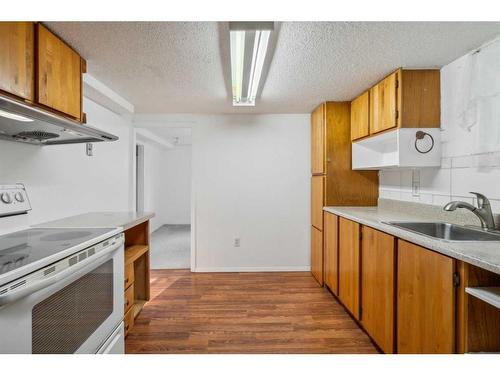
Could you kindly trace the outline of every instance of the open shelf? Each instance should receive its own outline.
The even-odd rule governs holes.
[[[125,249],[125,264],[129,264],[134,262],[135,261],[149,250],[149,247],[146,245],[130,245],[132,246],[127,246]]]
[[[467,293],[489,304],[494,306],[500,310],[500,286],[492,287],[465,287],[466,294]]]
[[[439,167],[441,162],[440,135],[440,128],[403,128],[387,131],[352,142],[352,170],[375,170],[401,168]],[[430,152],[422,154],[415,149],[415,139],[417,131],[423,131],[431,135],[434,139],[434,146]]]

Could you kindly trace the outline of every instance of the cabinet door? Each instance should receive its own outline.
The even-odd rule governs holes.
[[[394,339],[395,321],[394,317],[395,291],[395,237],[365,226],[362,229],[361,264],[361,286],[362,294],[361,308],[362,306],[361,322],[365,329],[378,345],[385,353],[394,353]]]
[[[367,91],[355,99],[351,103],[351,140],[355,140],[369,135],[369,91]]]
[[[0,90],[2,90],[30,101],[34,101],[34,24],[30,22],[0,22]]]
[[[324,278],[325,283],[335,295],[338,295],[338,216],[325,211],[324,216],[324,269],[325,273]]]
[[[316,228],[311,225],[311,270],[312,274],[319,284],[323,286],[323,232]]]
[[[351,313],[355,318],[359,319],[360,281],[359,283],[360,273],[360,224],[343,218],[339,218],[339,298],[344,305]]]
[[[455,345],[454,337],[455,317],[455,293],[453,284],[454,260],[445,256],[402,240],[398,240],[397,322],[397,353],[453,353]]]
[[[38,48],[37,52],[38,60],[38,102],[46,106],[69,116],[77,120],[81,120],[81,101],[82,67],[81,57],[65,43],[41,24],[37,24],[38,40]]]
[[[397,85],[398,77],[398,72],[395,72],[376,85],[370,90],[370,119],[369,124],[370,130],[370,134],[373,134],[393,128],[397,126],[397,107],[398,89]]]
[[[320,174],[325,173],[325,167],[324,163],[325,153],[324,149],[325,147],[325,123],[324,118],[325,112],[324,103],[314,110],[311,116],[311,170],[312,174]]]
[[[313,176],[311,179],[311,221],[312,225],[318,229],[323,230],[323,217],[324,195],[324,186],[325,176]]]

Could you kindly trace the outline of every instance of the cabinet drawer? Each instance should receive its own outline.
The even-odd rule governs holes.
[[[124,289],[126,289],[133,284],[135,279],[134,274],[134,264],[132,263],[125,265],[124,287]]]
[[[125,314],[124,321],[125,331],[125,335],[127,335],[134,325],[134,309],[132,308]]]
[[[132,285],[126,289],[124,296],[124,312],[126,313],[133,306],[134,302],[134,286]]]

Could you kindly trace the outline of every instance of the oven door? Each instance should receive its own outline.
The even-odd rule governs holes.
[[[71,353],[96,353],[120,324],[123,318],[124,299],[123,295],[124,259],[123,236],[103,251],[103,255],[94,260],[89,257],[88,261],[74,266],[54,282],[39,288],[35,287],[33,292],[18,299],[14,298],[7,303],[0,304],[0,353],[52,353],[56,354]]]

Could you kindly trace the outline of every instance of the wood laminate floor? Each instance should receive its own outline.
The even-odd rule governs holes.
[[[338,302],[324,289],[319,287],[309,272],[243,273],[191,273],[187,270],[151,270],[151,300],[140,314],[126,340],[126,353],[377,353],[378,351],[366,334],[357,325]]]

